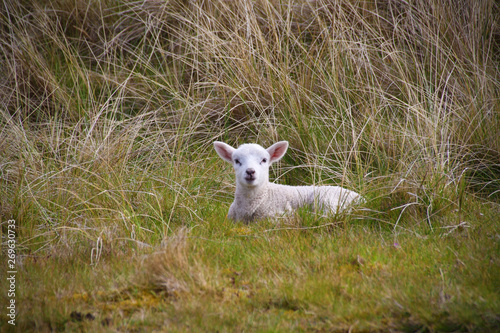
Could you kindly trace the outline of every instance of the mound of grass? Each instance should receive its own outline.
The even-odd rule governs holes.
[[[0,217],[4,267],[9,257],[9,221],[15,221],[17,326],[13,327],[2,314],[1,330],[44,331],[84,330],[93,331],[167,330],[180,331],[491,331],[500,329],[499,283],[500,149],[500,9],[494,1],[318,1],[300,0],[278,1],[123,1],[38,0],[5,2],[0,11]],[[265,146],[286,138],[292,147],[280,164],[273,166],[271,178],[285,184],[336,184],[361,192],[368,202],[352,213],[325,219],[302,210],[289,218],[244,225],[225,220],[235,185],[231,168],[218,159],[211,146],[215,139],[233,144],[256,142]],[[12,298],[3,287],[0,304],[8,304]]]

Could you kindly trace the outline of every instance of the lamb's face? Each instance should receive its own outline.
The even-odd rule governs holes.
[[[268,151],[259,145],[255,144],[244,144],[234,151],[231,158],[236,174],[236,180],[240,185],[248,187],[255,187],[268,182],[269,178],[270,155]]]
[[[251,188],[266,184],[269,180],[269,165],[281,159],[285,153],[288,147],[288,141],[283,141],[277,142],[267,149],[257,144],[244,144],[236,149],[223,142],[215,141],[214,148],[219,156],[226,161],[232,163],[234,167],[236,175],[236,183],[240,186]]]

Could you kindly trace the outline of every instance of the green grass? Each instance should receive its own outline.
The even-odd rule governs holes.
[[[276,331],[299,330],[344,330],[367,331],[379,329],[449,331],[487,330],[498,327],[498,257],[498,245],[491,241],[491,220],[484,219],[482,230],[457,229],[445,235],[422,235],[416,230],[395,235],[364,224],[308,229],[293,227],[276,228],[275,224],[266,222],[250,227],[237,226],[228,222],[213,224],[206,223],[191,229],[179,229],[158,251],[143,251],[132,260],[126,259],[138,250],[130,246],[111,253],[105,253],[94,268],[84,259],[88,251],[54,261],[52,257],[26,260],[20,278],[21,314],[30,313],[21,323],[22,329],[45,330],[53,329],[130,330],[139,327],[146,330],[161,329],[178,331],[191,330],[267,330]],[[91,313],[94,319],[81,321],[71,318],[74,311],[84,315]]]
[[[0,213],[2,245],[0,280],[6,281],[8,253],[8,220],[16,220],[16,327],[8,324],[5,310],[1,314],[0,331],[208,331],[479,332],[500,331],[500,58],[500,7],[492,0],[464,1],[458,6],[443,0],[402,2],[368,1],[126,1],[6,1],[0,11]],[[232,167],[218,158],[211,145],[215,139],[233,144],[256,142],[266,146],[278,140],[289,140],[291,149],[271,171],[271,178],[286,184],[336,184],[361,192],[368,202],[352,212],[324,219],[304,209],[289,217],[246,225],[225,220],[235,187]],[[8,285],[1,283],[0,304],[9,304]]]

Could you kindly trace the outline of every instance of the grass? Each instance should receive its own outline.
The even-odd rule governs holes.
[[[500,154],[499,6],[492,0],[463,1],[456,5],[444,0],[400,2],[370,1],[123,1],[111,0],[95,2],[38,0],[27,2],[6,1],[0,11],[0,183],[0,212],[3,266],[8,262],[8,220],[16,222],[16,327],[9,324],[2,313],[1,331],[233,331],[478,332],[500,330],[499,278]],[[234,189],[233,170],[212,151],[214,139],[230,143],[257,142],[265,146],[284,138],[292,146],[283,160],[273,167],[271,178],[283,184],[337,184],[363,193],[368,202],[353,213],[323,219],[304,210],[289,218],[246,225],[225,220]],[[12,298],[2,283],[0,304],[7,304]]]

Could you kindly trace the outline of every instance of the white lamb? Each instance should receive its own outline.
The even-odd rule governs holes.
[[[293,186],[281,185],[269,182],[269,168],[272,163],[281,159],[287,151],[288,141],[281,141],[266,149],[257,144],[243,144],[236,149],[222,142],[215,141],[214,147],[219,156],[223,159],[233,164],[236,175],[236,188],[234,200],[229,209],[228,216],[231,220],[248,222],[265,218],[283,215],[304,206],[308,206],[316,210],[318,209],[326,213],[336,213],[356,202],[364,200],[358,193],[338,186]]]

